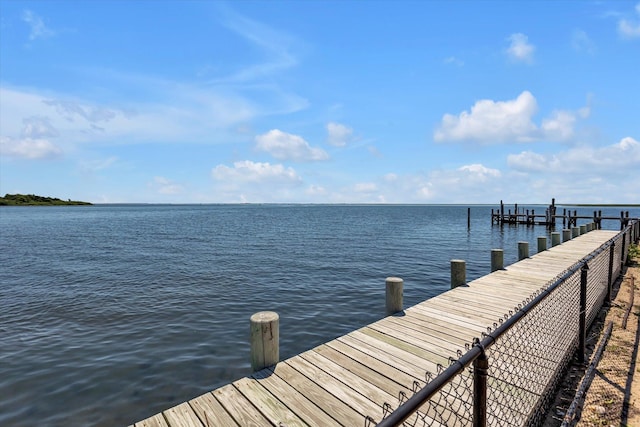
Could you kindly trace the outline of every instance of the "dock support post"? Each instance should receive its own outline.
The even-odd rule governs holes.
[[[276,312],[270,311],[262,311],[252,315],[250,319],[251,360],[251,364],[253,371],[258,371],[269,366],[277,364],[279,360],[279,316]]]
[[[571,230],[569,229],[564,229],[562,230],[563,242],[566,242],[570,240],[571,238]]]
[[[403,279],[395,277],[388,277],[385,282],[386,286],[386,315],[391,315],[395,313],[403,311]]]
[[[470,206],[467,211],[467,225],[468,229],[470,229],[471,219],[470,221],[471,210]]]
[[[586,234],[587,231],[586,226],[585,224],[579,226],[579,231],[580,235],[582,235]]]
[[[474,377],[473,388],[473,427],[485,427],[487,424],[487,382],[489,363],[488,358],[483,350],[482,353],[473,361],[473,373]]]
[[[545,236],[541,236],[537,238],[537,249],[538,253],[545,251],[547,248],[547,237]]]
[[[502,249],[492,249],[491,252],[491,272],[504,269],[504,250]]]
[[[580,236],[580,228],[576,226],[575,226],[571,228],[572,238],[574,238]]]
[[[607,294],[605,300],[606,303],[610,304],[612,295],[613,277],[613,269],[615,250],[615,242],[612,243],[610,247],[609,259],[608,282]]]
[[[620,230],[622,231],[624,228],[624,211],[621,211],[620,216]]]
[[[552,232],[551,235],[551,246],[553,247],[561,244],[560,232]]]
[[[518,243],[518,260],[522,260],[529,257],[529,243],[525,241],[521,241],[519,242]]]
[[[463,260],[455,259],[451,261],[451,290],[459,286],[466,284],[466,262]]]
[[[587,280],[588,266],[585,261],[581,269],[580,296],[579,321],[579,335],[578,358],[579,363],[585,363],[586,337],[586,322]]]

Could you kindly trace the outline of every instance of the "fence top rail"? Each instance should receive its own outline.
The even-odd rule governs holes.
[[[634,224],[640,220],[633,218],[626,227],[599,247],[567,269],[544,287],[535,292],[520,305],[515,312],[510,311],[507,319],[499,318],[493,329],[489,328],[486,333],[482,332],[482,339],[476,338],[472,344],[466,346],[468,350],[457,359],[451,358],[448,367],[401,405],[378,423],[375,427],[390,427],[399,425],[414,413],[428,400],[443,387],[467,367],[498,339],[516,324],[520,320],[544,300],[555,290],[574,274],[584,268],[588,269],[588,263],[601,253],[615,244],[616,240],[630,231]]]

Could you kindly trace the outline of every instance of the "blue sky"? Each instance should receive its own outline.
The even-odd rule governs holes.
[[[640,3],[627,1],[492,2],[246,1],[238,2],[180,1],[0,1],[0,193],[28,193],[96,202],[197,203],[258,202],[307,203],[490,203],[548,203],[553,196],[560,203],[640,203]]]

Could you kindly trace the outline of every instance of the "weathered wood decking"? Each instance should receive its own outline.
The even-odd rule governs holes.
[[[618,233],[611,231],[595,230],[483,277],[404,310],[404,315],[390,316],[256,373],[136,423],[136,427],[151,426],[365,426],[365,416],[371,416],[378,420],[382,417],[382,407],[387,401],[396,407],[400,391],[411,396],[415,381],[422,387],[425,383],[425,371],[437,372],[437,364],[447,365],[449,357],[456,357],[456,351],[461,350],[507,312],[584,257]]]

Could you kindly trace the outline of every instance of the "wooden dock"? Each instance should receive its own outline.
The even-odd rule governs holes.
[[[451,357],[456,359],[466,351],[465,347],[511,310],[617,234],[613,231],[594,230],[461,286],[406,309],[402,313],[390,316],[253,374],[136,423],[136,427],[164,426],[168,427],[235,426],[371,426],[383,418],[383,411],[395,409],[403,395],[409,396],[426,384],[425,372],[438,373],[438,365],[447,366]],[[524,423],[527,417],[526,408],[522,408]],[[443,425],[434,422],[427,425]]]
[[[517,202],[514,206],[513,213],[510,208],[505,208],[505,205],[501,199],[499,208],[491,211],[491,220],[492,224],[502,225],[506,224],[515,225],[544,225],[553,230],[560,221],[564,229],[578,226],[577,221],[580,220],[592,221],[595,229],[602,229],[602,221],[619,221],[621,230],[636,218],[629,218],[629,211],[621,211],[620,217],[611,217],[603,216],[602,210],[593,211],[593,215],[578,215],[577,209],[573,211],[563,208],[561,215],[555,203],[553,198],[551,203],[545,210],[545,214],[536,214],[534,209],[519,208]]]

